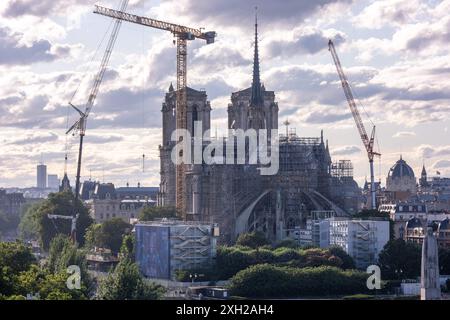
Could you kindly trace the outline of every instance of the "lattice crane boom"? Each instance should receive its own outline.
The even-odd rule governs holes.
[[[162,21],[150,18],[127,13],[122,10],[120,11],[96,5],[95,8],[94,13],[117,19],[137,24],[170,32],[177,36],[183,35],[187,37],[187,40],[193,40],[196,38],[206,40],[208,44],[213,43],[216,36],[216,33],[212,31],[210,32],[204,32],[200,29],[192,28],[180,25]]]
[[[328,45],[330,51],[337,70],[347,101],[350,108],[359,133],[362,141],[364,145],[367,152],[370,167],[371,183],[371,208],[376,210],[376,194],[374,176],[374,168],[373,166],[374,156],[381,156],[381,154],[373,150],[374,146],[376,128],[377,127],[373,126],[370,138],[366,130],[360,114],[355,101],[352,91],[347,78],[343,70],[340,60],[338,56],[333,42],[330,39]]]
[[[186,90],[187,86],[187,41],[190,40],[200,39],[205,40],[207,44],[214,43],[216,35],[215,31],[204,32],[200,29],[193,28],[136,15],[100,6],[95,6],[94,13],[132,23],[170,32],[176,37],[177,51],[177,81],[176,104],[176,129],[179,134],[181,129],[187,129],[187,94]],[[175,150],[180,159],[179,163],[176,167],[176,204],[177,210],[186,220],[186,189],[184,175],[184,167],[180,150]],[[178,141],[181,142],[181,137],[178,135]]]
[[[94,104],[108,64],[123,20],[116,19],[105,51],[98,72],[95,77],[88,99],[85,105],[85,110],[83,111],[75,106],[70,101],[69,104],[74,110],[76,110],[80,117],[78,121],[70,127],[66,134],[72,133],[74,134],[79,133],[79,145],[76,180],[75,193],[75,207],[79,198],[81,173],[81,168],[83,148],[83,143],[86,130],[87,119],[91,111]],[[129,0],[122,0],[120,6],[120,10],[126,10]],[[76,222],[72,224],[72,238],[75,242],[73,235],[76,231]],[[74,212],[73,216],[75,222],[78,213]]]

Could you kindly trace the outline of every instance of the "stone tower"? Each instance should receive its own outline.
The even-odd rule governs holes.
[[[254,52],[253,71],[252,86],[244,90],[233,93],[231,98],[232,102],[228,107],[228,125],[229,129],[243,129],[241,130],[253,129],[257,130],[262,129],[267,129],[269,138],[272,129],[278,129],[278,105],[275,101],[275,95],[273,91],[266,91],[265,86],[261,83],[260,74],[259,48],[258,45],[258,22],[256,16],[255,21],[255,37]]]
[[[427,177],[427,173],[425,167],[425,165],[424,164],[422,170],[421,174],[421,178],[419,179],[419,183],[420,187],[422,187],[423,188],[428,186]]]
[[[437,300],[441,299],[441,294],[439,276],[438,249],[437,241],[434,235],[431,227],[428,227],[426,236],[424,238],[422,249],[421,277],[421,300]]]
[[[171,152],[176,143],[171,140],[172,134],[176,128],[176,92],[171,84],[165,97],[165,101],[162,105],[162,126],[163,136],[162,143],[159,147],[160,157],[160,189],[158,197],[158,206],[175,206],[176,192],[176,167],[171,158]],[[198,91],[191,88],[187,87],[187,128],[193,137],[194,131],[194,124],[197,120],[202,122],[202,132],[203,134],[210,129],[210,116],[211,108],[210,103],[207,99],[207,95],[205,91]]]
[[[62,192],[68,191],[72,191],[72,189],[70,185],[70,181],[68,177],[66,171],[62,180],[61,186],[59,187],[59,191]]]

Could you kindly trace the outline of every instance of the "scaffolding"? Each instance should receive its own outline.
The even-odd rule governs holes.
[[[136,260],[142,272],[145,276],[150,278],[169,279],[174,278],[177,270],[192,270],[207,267],[216,256],[217,240],[220,234],[218,224],[202,223],[190,221],[168,220],[163,219],[158,221],[140,223],[136,225]]]
[[[351,161],[349,160],[340,160],[337,162],[335,162],[331,164],[331,173],[332,177],[337,178],[353,178],[353,165]]]

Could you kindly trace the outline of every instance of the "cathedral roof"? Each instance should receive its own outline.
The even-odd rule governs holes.
[[[190,87],[187,87],[187,92],[188,98],[192,96],[204,96],[206,95],[206,91],[202,90],[197,90]],[[172,83],[169,88],[168,95],[172,95],[176,93],[178,90],[174,90]]]
[[[400,157],[400,158],[396,163],[390,170],[388,175],[393,178],[397,178],[408,177],[414,178],[415,177],[414,172],[410,166]]]

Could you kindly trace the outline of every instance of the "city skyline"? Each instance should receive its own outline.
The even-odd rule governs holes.
[[[207,47],[192,41],[189,51],[189,87],[206,90],[213,109],[211,129],[223,133],[226,127],[226,110],[232,92],[248,87],[251,82],[254,5],[259,6],[261,78],[268,90],[274,90],[280,107],[279,132],[285,131],[282,124],[287,118],[300,136],[319,136],[322,128],[330,144],[333,160],[350,159],[354,162],[356,180],[361,184],[368,175],[367,157],[358,136],[327,47],[328,38],[334,38],[345,69],[356,93],[366,108],[361,110],[366,120],[366,110],[377,127],[382,157],[381,165],[376,163],[376,181],[380,178],[383,184],[390,168],[402,155],[418,177],[424,162],[431,177],[438,171],[444,176],[450,176],[448,129],[450,109],[447,80],[450,70],[450,54],[445,28],[450,21],[445,13],[450,9],[450,1],[322,1],[314,3],[306,1],[286,1],[283,6],[275,6],[269,0],[243,4],[227,1],[196,1],[184,0],[181,7],[172,1],[133,1],[130,12],[218,31],[217,42]],[[110,22],[107,18],[92,14],[94,1],[77,1],[67,5],[64,1],[45,1],[41,7],[20,6],[20,1],[6,1],[0,5],[1,45],[5,51],[0,61],[0,69],[4,74],[0,91],[0,124],[3,142],[0,152],[0,163],[5,173],[0,180],[0,187],[32,186],[35,179],[35,167],[44,153],[51,173],[63,176],[67,115],[67,101],[82,81],[74,102],[83,105],[91,78],[83,76],[85,70],[96,71],[100,54],[89,63]],[[82,179],[95,178],[120,185],[140,183],[155,186],[159,184],[158,146],[161,142],[161,105],[170,83],[175,83],[175,49],[171,35],[124,23],[88,126]],[[68,174],[73,183],[77,151],[77,138],[68,137],[69,145]],[[146,153],[146,172],[142,172],[142,153]],[[117,7],[117,1],[101,1],[106,6]],[[69,122],[76,120],[76,114],[69,112]],[[29,24],[38,22],[38,28],[26,28]],[[100,31],[87,34],[86,27]]]

